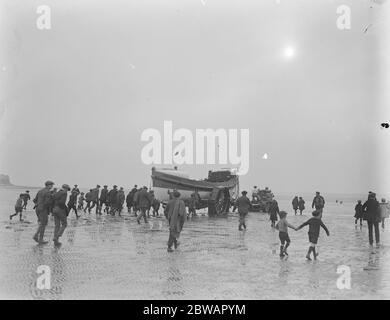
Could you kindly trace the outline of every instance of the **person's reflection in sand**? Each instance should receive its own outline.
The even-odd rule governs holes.
[[[66,231],[67,241],[71,246],[73,246],[78,224],[78,220],[74,219],[76,220],[70,220],[70,225],[67,229]]]
[[[290,263],[285,259],[281,259],[280,261],[279,278],[279,282],[282,286],[286,286],[288,283],[288,279],[290,271]]]
[[[176,253],[168,257],[167,278],[166,282],[163,286],[163,294],[164,298],[169,299],[175,299],[179,298],[185,294],[185,289],[184,291],[182,280],[183,282],[183,277],[177,265],[177,260],[180,256]]]
[[[62,252],[61,248],[54,248],[51,252],[51,257],[50,255],[51,261],[51,287],[50,291],[52,295],[51,299],[61,299],[63,292],[63,286],[66,282],[66,266],[64,261],[62,257]]]

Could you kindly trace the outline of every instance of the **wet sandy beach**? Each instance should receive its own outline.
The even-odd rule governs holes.
[[[1,190],[0,207],[0,253],[1,257],[0,278],[0,297],[15,299],[388,299],[390,295],[390,245],[389,229],[381,230],[381,248],[368,247],[367,226],[355,228],[353,216],[354,202],[345,202],[341,204],[327,203],[323,219],[330,231],[330,238],[321,230],[318,261],[306,262],[305,255],[308,247],[307,228],[299,231],[290,230],[291,245],[288,259],[280,259],[278,232],[271,228],[266,214],[250,213],[247,224],[248,230],[244,232],[238,231],[238,215],[230,212],[226,217],[210,218],[206,215],[190,218],[185,224],[179,249],[173,253],[167,253],[166,246],[168,231],[165,217],[151,218],[148,224],[137,225],[133,214],[124,213],[122,217],[103,216],[96,218],[95,213],[85,214],[78,220],[70,213],[67,230],[61,240],[63,244],[59,249],[54,249],[52,241],[54,221],[50,218],[45,238],[51,242],[47,245],[38,247],[32,239],[37,226],[35,213],[30,202],[26,213],[29,223],[20,223],[16,217],[11,223],[8,218],[18,190]],[[41,290],[36,287],[37,267],[45,264],[51,268],[51,290]],[[341,264],[351,267],[351,289],[338,290],[336,283],[339,276],[337,269]],[[297,227],[311,215],[307,209],[305,216],[293,216],[289,200],[279,200],[279,208],[289,212],[288,221]]]

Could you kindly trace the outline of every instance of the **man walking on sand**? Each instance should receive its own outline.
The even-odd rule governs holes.
[[[247,195],[247,191],[242,191],[242,196],[238,198],[235,205],[238,209],[239,217],[239,224],[238,228],[241,232],[243,226],[246,231],[246,226],[245,219],[248,213],[251,206],[251,203],[249,199],[246,195]]]
[[[51,201],[51,190],[55,182],[49,181],[45,181],[45,188],[38,191],[36,198],[36,211],[38,218],[39,225],[37,230],[33,238],[39,245],[47,244],[48,242],[43,240],[45,229],[47,225],[48,221],[49,208]]]
[[[63,184],[61,189],[54,195],[54,204],[53,213],[55,225],[53,241],[56,247],[61,245],[59,239],[62,235],[64,231],[67,226],[68,209],[65,203],[67,198],[67,194],[70,189],[69,185]]]
[[[141,212],[139,216],[137,218],[137,223],[140,224],[140,221],[142,217],[144,218],[144,222],[147,223],[148,222],[147,219],[146,212],[151,205],[151,201],[150,196],[147,190],[147,188],[145,185],[141,190],[138,195],[137,202],[137,206],[140,210]]]
[[[186,215],[186,209],[184,201],[180,199],[180,193],[177,191],[173,191],[173,199],[168,201],[166,209],[169,226],[169,232],[168,247],[167,252],[173,252],[172,244],[176,250],[179,245],[178,240],[183,227]]]
[[[317,191],[315,196],[312,202],[312,208],[314,208],[318,211],[320,212],[320,217],[322,217],[323,207],[324,209],[325,202],[324,198],[319,194],[321,193]]]

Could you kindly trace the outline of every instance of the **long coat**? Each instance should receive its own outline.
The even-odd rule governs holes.
[[[108,202],[110,206],[116,206],[117,196],[118,190],[116,189],[111,189],[108,194]]]
[[[151,204],[151,200],[149,194],[146,190],[145,191],[144,189],[140,191],[138,195],[137,204],[139,208],[146,209],[150,208]]]
[[[251,206],[251,203],[248,197],[244,196],[240,196],[237,200],[235,205],[236,205],[237,209],[238,207],[238,212],[240,215],[244,215],[248,214],[249,210]]]
[[[354,217],[357,219],[359,219],[363,218],[363,205],[360,203],[355,206],[355,213]]]
[[[369,198],[363,205],[363,210],[364,214],[363,217],[369,222],[373,222],[371,223],[378,222],[381,220],[379,205],[379,202],[375,199]]]
[[[279,209],[278,204],[275,199],[275,201],[273,201],[270,205],[269,211],[270,213],[270,220],[273,221],[277,221],[278,219],[278,218],[277,214],[279,213]]]
[[[305,201],[302,199],[301,198],[298,202],[298,206],[299,210],[302,210],[302,212],[305,208]]]
[[[184,201],[180,199],[173,199],[168,201],[166,209],[168,221],[169,223],[169,229],[171,233],[174,237],[178,238],[183,227],[186,215],[186,210]]]
[[[49,210],[49,207],[51,199],[51,194],[49,189],[45,188],[44,188],[40,190],[39,190],[36,196],[36,205],[37,205],[36,209],[39,211]]]
[[[68,209],[65,203],[66,203],[67,195],[67,191],[66,191],[62,189],[60,190],[54,194],[53,199],[54,197],[54,203],[53,214],[55,215],[59,214],[68,215]]]
[[[96,201],[97,202],[99,198],[99,188],[94,188],[93,190],[92,188],[91,195],[91,199],[92,201]]]
[[[125,196],[124,191],[119,190],[117,194],[117,198],[116,202],[118,206],[123,206],[125,200]]]
[[[299,201],[297,197],[294,197],[293,201],[292,199],[292,205],[294,210],[297,210],[299,205]]]

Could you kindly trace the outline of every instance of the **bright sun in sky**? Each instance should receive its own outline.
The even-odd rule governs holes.
[[[288,59],[292,58],[295,54],[295,49],[291,46],[287,46],[286,48],[285,46],[284,53],[284,57]]]

